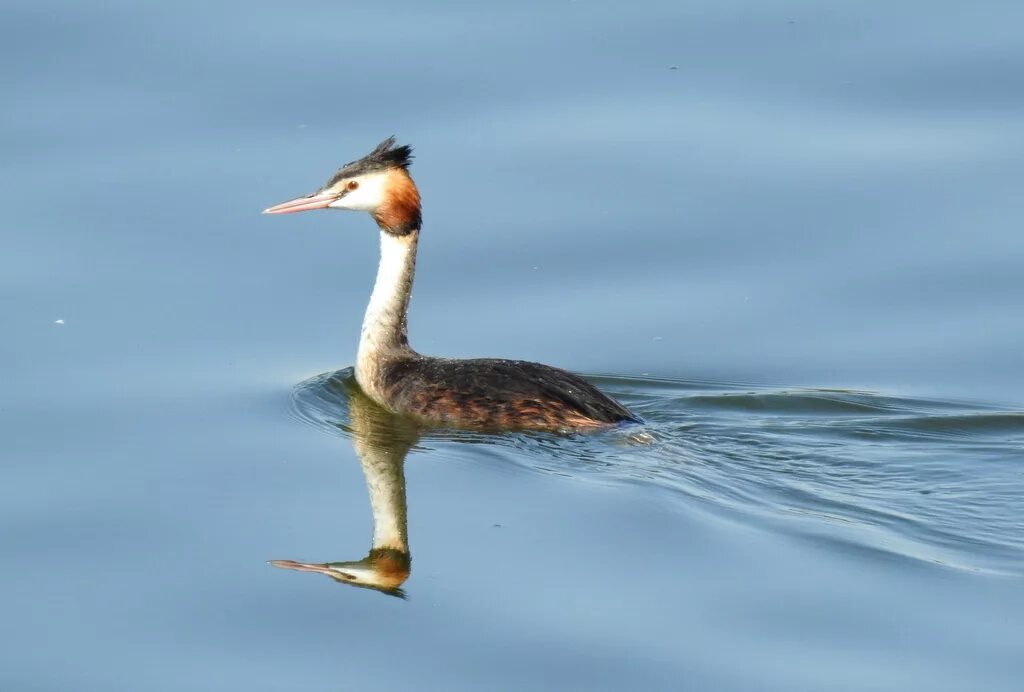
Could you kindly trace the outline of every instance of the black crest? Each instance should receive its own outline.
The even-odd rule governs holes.
[[[394,168],[408,169],[412,162],[412,148],[408,145],[395,146],[396,138],[392,136],[383,141],[372,151],[361,159],[347,163],[334,174],[324,187],[329,188],[341,179]]]

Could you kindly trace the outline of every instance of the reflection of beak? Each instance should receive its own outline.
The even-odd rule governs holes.
[[[326,208],[339,197],[335,194],[317,193],[309,195],[275,205],[264,210],[262,214],[284,214],[310,210]]]
[[[409,577],[409,554],[396,551],[383,551],[384,557],[374,556],[371,550],[371,555],[362,560],[346,562],[306,563],[289,560],[269,560],[270,565],[281,568],[323,574],[340,583],[372,589],[404,598],[404,594],[398,587]]]
[[[274,560],[269,562],[272,566],[299,571],[319,573],[328,576],[337,581],[352,584],[370,586],[376,588],[393,588],[399,586],[408,576],[408,570],[396,574],[376,564],[373,560],[365,559],[360,561],[320,563],[304,563],[288,560]]]
[[[270,560],[269,564],[276,567],[301,571],[325,574],[334,578],[340,577],[339,570],[333,569],[330,563],[303,563],[290,560]],[[353,575],[346,575],[351,577]]]

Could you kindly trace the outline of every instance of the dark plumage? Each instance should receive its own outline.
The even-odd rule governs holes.
[[[379,373],[379,386],[391,408],[431,422],[462,427],[489,429],[525,429],[560,430],[600,427],[625,422],[640,422],[627,409],[575,374],[543,364],[516,360],[492,359],[442,359],[411,354],[382,364]]]
[[[390,168],[400,168],[407,171],[413,160],[412,149],[409,145],[395,146],[396,138],[392,136],[379,143],[375,149],[365,156],[355,161],[350,162],[341,167],[328,181],[322,189],[326,190],[341,180],[370,173],[384,171]]]

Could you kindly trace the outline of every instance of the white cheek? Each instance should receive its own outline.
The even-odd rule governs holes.
[[[384,195],[384,187],[386,178],[384,174],[364,176],[358,180],[360,184],[358,188],[350,191],[341,198],[330,204],[330,208],[360,211],[373,211],[381,205]]]

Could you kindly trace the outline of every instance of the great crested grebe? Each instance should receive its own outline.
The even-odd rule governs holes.
[[[393,412],[411,415],[431,424],[494,430],[516,429],[573,430],[607,427],[619,422],[639,422],[630,411],[575,374],[539,363],[500,359],[447,359],[419,355],[409,345],[407,335],[407,309],[412,287],[421,218],[420,194],[408,171],[413,154],[409,146],[396,146],[393,136],[385,140],[366,156],[343,166],[317,192],[264,209],[264,214],[282,214],[326,208],[369,212],[380,229],[381,254],[377,277],[362,326],[355,371],[358,384],[372,400]]]

